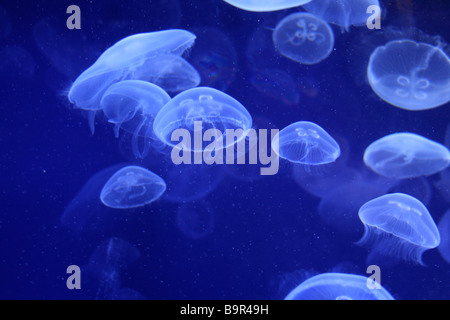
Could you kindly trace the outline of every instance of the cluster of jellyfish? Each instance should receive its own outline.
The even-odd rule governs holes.
[[[426,206],[428,200],[420,186],[418,192],[407,183],[413,179],[420,184],[425,177],[439,173],[444,174],[450,163],[450,153],[446,146],[411,132],[396,132],[380,138],[367,146],[362,160],[376,178],[368,181],[356,170],[344,164],[346,156],[339,138],[335,138],[318,124],[303,120],[294,122],[283,129],[273,138],[271,145],[273,152],[291,166],[294,178],[302,188],[321,199],[317,212],[328,222],[345,232],[364,233],[357,244],[370,248],[370,257],[385,257],[422,264],[422,253],[439,246],[445,260],[450,262],[450,240],[438,231],[450,229],[449,213],[441,221],[438,228]],[[114,126],[115,137],[122,130],[131,134],[133,154],[138,158],[145,158],[151,148],[172,147],[178,145],[171,140],[174,129],[184,129],[194,133],[194,121],[202,121],[205,129],[216,129],[223,133],[228,129],[242,129],[243,133],[252,128],[252,116],[241,103],[220,90],[200,86],[201,80],[198,71],[181,56],[194,45],[196,36],[189,31],[176,29],[133,35],[118,42],[104,52],[93,65],[81,74],[72,85],[68,97],[75,107],[89,112],[90,126],[93,133],[95,119],[99,114]],[[393,106],[411,111],[425,110],[442,106],[450,101],[450,60],[440,46],[407,39],[398,39],[386,43],[373,51],[367,66],[367,80],[376,95]],[[352,26],[366,26],[367,16],[366,10],[370,5],[380,6],[378,0],[296,0],[286,1],[223,0],[237,8],[255,12],[268,12],[302,6],[305,12],[292,13],[281,20],[272,33],[273,46],[281,56],[304,65],[318,64],[333,53],[335,38],[331,25],[337,25],[344,33]],[[149,205],[160,198],[177,198],[181,194],[185,203],[176,221],[185,226],[192,220],[185,213],[201,214],[195,205],[186,200],[199,200],[204,195],[191,195],[192,190],[181,179],[199,179],[201,185],[220,184],[220,175],[215,168],[199,169],[190,174],[181,169],[169,171],[169,175],[176,175],[180,182],[174,186],[168,186],[163,178],[144,167],[133,165],[119,165],[101,171],[85,188],[95,188],[93,193],[103,205],[113,209],[128,209]],[[307,279],[290,292],[285,299],[335,299],[339,300],[360,299],[394,299],[386,289],[372,290],[367,289],[367,278],[359,275],[340,273],[325,273]],[[81,227],[89,217],[80,217],[77,211],[79,204],[93,200],[86,198],[87,191],[82,191],[66,210],[62,218],[63,223]],[[193,227],[184,231],[195,239],[209,232],[195,232]],[[119,240],[109,240],[108,245],[125,247]],[[327,186],[319,182],[324,171],[327,176]],[[116,270],[120,269],[117,261],[107,262]],[[107,292],[118,294],[119,287]],[[194,152],[194,144],[187,143]],[[351,195],[355,201],[347,201]],[[91,261],[90,266],[99,264]]]

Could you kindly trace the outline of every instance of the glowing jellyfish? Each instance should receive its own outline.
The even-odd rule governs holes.
[[[185,30],[174,29],[162,31],[138,34],[127,37],[121,40],[105,51],[92,66],[83,72],[76,80],[72,86],[68,95],[70,101],[75,104],[77,108],[88,110],[97,110],[101,109],[100,100],[106,89],[116,82],[124,80],[145,80],[155,75],[152,73],[157,65],[158,57],[172,55],[175,61],[179,61],[175,57],[180,56],[193,45],[196,36]],[[161,70],[168,68],[166,60],[166,65]]]
[[[153,122],[156,116],[163,106],[171,100],[170,96],[162,89],[156,85],[148,82],[137,80],[126,80],[114,84],[109,87],[104,94],[100,103],[101,107],[109,122],[115,124],[115,136],[119,137],[119,129],[122,128],[126,131],[133,134],[132,145],[134,153],[136,157],[142,158],[148,153],[149,144],[145,143],[144,151],[139,151],[138,141],[138,137],[153,138]]]
[[[288,294],[285,298],[285,300],[394,300],[390,293],[380,285],[380,289],[369,289],[368,284],[368,278],[363,276],[351,274],[339,273],[324,273],[310,278],[303,282]]]
[[[297,7],[302,5],[311,1],[312,0],[223,0],[226,2],[238,8],[249,11],[256,12],[266,12],[282,10]]]
[[[450,151],[444,146],[414,133],[396,133],[384,137],[374,142],[365,150],[364,157],[365,164],[378,174],[391,178],[400,179],[431,175],[439,172],[447,168],[450,163]]]
[[[450,61],[448,56],[443,52],[441,48],[424,43],[419,43],[409,40],[396,40],[388,43],[384,46],[379,47],[371,54],[367,72],[369,82],[372,88],[379,97],[388,103],[397,107],[408,110],[424,110],[434,108],[445,104],[450,101]]]
[[[334,35],[332,30],[328,24],[320,18],[308,13],[293,13],[279,22],[273,33],[273,42],[278,51],[284,56],[294,61],[304,64],[310,65],[318,63],[327,58],[332,52],[334,45]]]
[[[372,246],[374,251],[379,254],[396,258],[407,261],[415,261],[422,265],[422,255],[424,251],[437,247],[440,242],[440,235],[437,227],[426,207],[418,200],[411,196],[400,193],[388,194],[372,200],[363,205],[359,211],[359,216],[365,227],[365,232],[358,244]]]
[[[117,209],[125,209],[139,207],[146,205],[158,199],[164,192],[166,188],[166,185],[163,179],[150,171],[141,167],[135,166],[128,166],[115,173],[107,182],[101,191],[100,198],[103,204],[109,207]]]
[[[210,131],[215,138],[215,142],[221,141],[220,149],[233,145],[236,141],[225,141],[226,130],[232,130],[236,133],[237,141],[243,138],[247,130],[251,128],[252,124],[252,120],[251,116],[242,104],[230,96],[216,89],[204,87],[200,87],[184,91],[175,97],[161,109],[154,122],[153,128],[156,135],[161,141],[170,146],[174,147],[183,143],[183,150],[201,151],[204,150],[204,145],[201,137],[197,139],[198,133]],[[176,129],[180,129],[178,133],[182,134],[177,142],[172,140],[172,135]],[[183,133],[188,133],[189,137],[185,137]]]
[[[309,165],[321,165],[334,162],[340,155],[340,148],[336,141],[322,128],[314,123],[305,121],[301,121],[292,124],[281,130],[274,138],[272,142],[272,148],[282,158],[294,163]]]
[[[380,7],[379,0],[324,0],[318,1],[316,0],[304,5],[304,7],[307,11],[320,17],[326,21],[338,25],[347,30],[351,25],[356,26],[365,26],[372,13],[373,12],[367,13],[369,6],[375,6]]]
[[[438,248],[439,251],[444,260],[448,263],[450,263],[450,210],[447,210],[447,211],[444,215],[439,222],[438,226],[441,236],[441,242]]]

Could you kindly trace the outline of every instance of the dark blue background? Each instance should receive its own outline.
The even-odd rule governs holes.
[[[247,108],[261,128],[282,128],[295,121],[304,120],[316,122],[333,135],[347,141],[350,148],[348,162],[361,171],[363,167],[362,156],[365,148],[374,140],[392,132],[411,131],[443,143],[449,117],[448,105],[424,112],[408,112],[394,107],[380,100],[365,81],[364,73],[369,55],[375,47],[389,40],[390,26],[415,27],[428,34],[450,39],[448,24],[450,5],[447,1],[381,1],[385,12],[382,31],[354,28],[345,34],[333,25],[336,38],[335,50],[328,59],[315,66],[302,66],[279,55],[274,51],[270,31],[282,17],[298,9],[269,13],[246,13],[219,0],[74,1],[9,1],[0,5],[4,10],[0,15],[0,146],[0,299],[97,299],[95,282],[83,282],[81,291],[69,291],[66,287],[66,267],[72,264],[85,266],[96,247],[105,239],[117,237],[127,241],[140,251],[141,258],[120,271],[121,287],[133,288],[149,299],[281,299],[294,287],[309,276],[321,272],[338,271],[365,275],[367,250],[354,244],[362,234],[362,227],[357,237],[340,234],[316,214],[320,199],[308,194],[294,182],[290,168],[284,162],[278,175],[245,182],[226,174],[219,184],[204,200],[215,214],[213,232],[201,239],[191,239],[182,233],[175,222],[179,204],[162,200],[134,211],[113,211],[98,206],[86,230],[78,233],[60,224],[60,218],[66,207],[90,178],[103,169],[119,163],[140,163],[131,159],[125,138],[115,139],[110,125],[98,120],[95,136],[90,134],[85,115],[72,108],[65,95],[73,80],[107,48],[122,38],[135,33],[175,28],[192,30],[199,36],[197,44],[202,50],[208,46],[200,36],[203,29],[214,26],[230,39],[236,56],[222,65],[230,78],[211,84],[224,89]],[[382,270],[382,284],[397,299],[450,299],[450,268],[436,249],[424,253],[425,266],[408,263],[399,263]],[[256,90],[254,72],[265,68],[285,70],[295,81],[293,87],[300,97],[298,103],[288,103],[276,98],[281,89],[266,87],[266,94]],[[82,12],[82,30],[66,29],[66,8],[73,3],[79,5]],[[434,189],[429,209],[437,223],[448,205]],[[194,48],[187,60],[202,53]],[[158,159],[152,159],[148,167],[157,167]],[[438,177],[429,177],[431,183]]]

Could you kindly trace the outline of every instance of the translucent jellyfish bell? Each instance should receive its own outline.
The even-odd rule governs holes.
[[[351,25],[358,26],[365,26],[370,14],[367,14],[367,9],[373,5],[380,7],[379,0],[321,0],[319,1],[315,0],[303,6],[303,8],[309,12],[322,18],[326,21],[338,25],[347,30]]]
[[[100,198],[103,204],[109,207],[117,209],[126,209],[144,206],[158,199],[165,192],[166,184],[163,179],[150,171],[144,168],[136,166],[128,166],[115,173],[107,182],[101,191]]]
[[[155,66],[155,57],[171,55],[180,56],[193,45],[196,36],[185,30],[174,29],[162,31],[138,34],[127,37],[121,40],[105,51],[92,66],[83,72],[75,81],[71,88],[68,96],[70,101],[75,104],[77,108],[88,110],[100,110],[100,100],[107,88],[116,82],[132,79],[137,80],[144,80],[152,76],[151,71],[155,69],[148,66]],[[146,73],[142,71],[148,69]]]
[[[374,142],[365,150],[364,157],[364,161],[366,165],[379,174],[391,178],[400,179],[431,175],[446,169],[450,163],[450,151],[444,146],[419,135],[411,133],[396,133],[384,137]]]
[[[327,22],[312,14],[300,12],[294,13],[286,17],[278,23],[273,33],[273,42],[278,51],[284,56],[294,61],[304,64],[310,65],[318,63],[327,58],[332,52],[334,45],[334,34]]]
[[[204,87],[199,87],[182,92],[165,105],[158,114],[154,122],[153,129],[158,138],[167,145],[174,147],[179,143],[172,141],[172,133],[177,129],[185,129],[194,139],[197,129],[195,124],[201,124],[200,130],[217,129],[222,135],[219,137],[225,142],[226,129],[237,130],[241,129],[241,134],[237,133],[238,141],[243,138],[247,130],[251,128],[252,124],[252,120],[251,116],[242,104],[230,96],[216,89]],[[203,151],[202,141],[198,144],[194,141],[188,146],[186,144],[184,149],[194,151]],[[222,143],[224,148],[233,145],[235,141],[228,143]]]
[[[340,148],[336,141],[321,127],[314,123],[306,121],[301,121],[292,124],[281,130],[274,138],[272,142],[272,148],[276,153],[278,149],[278,155],[282,158],[294,163],[309,165],[321,165],[334,162],[340,155]]]
[[[363,276],[351,274],[339,273],[323,273],[310,278],[303,282],[288,294],[285,298],[285,300],[395,300],[388,291],[380,285],[380,289],[368,289],[368,278]]]
[[[382,196],[372,200],[363,205],[359,211],[359,216],[365,227],[365,232],[359,244],[372,246],[374,251],[383,255],[391,256],[401,260],[412,261],[422,264],[422,255],[424,251],[437,247],[440,242],[440,235],[437,227],[427,208],[418,200],[408,195],[400,193],[395,193]]]
[[[266,12],[282,10],[297,7],[302,5],[311,1],[312,0],[223,0],[226,2],[238,8],[249,11],[256,12]]]
[[[149,144],[145,143],[144,152],[140,151],[138,145],[138,137],[153,138],[153,122],[161,108],[171,100],[170,96],[162,89],[156,85],[148,82],[137,80],[125,80],[112,85],[107,89],[102,98],[100,104],[109,122],[115,124],[115,136],[118,137],[120,128],[128,132],[133,134],[132,145],[134,154],[138,157],[142,158],[148,153]]]
[[[367,73],[369,82],[372,88],[379,97],[388,103],[397,107],[408,110],[422,110],[431,109],[445,104],[450,101],[450,61],[448,56],[443,52],[441,48],[424,43],[419,43],[409,40],[396,40],[379,47],[372,54],[368,66]]]

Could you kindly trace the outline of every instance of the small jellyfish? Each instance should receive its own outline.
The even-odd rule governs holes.
[[[234,145],[236,141],[225,141],[226,130],[233,130],[236,134],[238,141],[244,137],[247,130],[251,128],[252,124],[252,120],[251,116],[242,104],[230,96],[216,89],[204,87],[198,87],[183,92],[176,96],[162,108],[155,119],[153,128],[154,132],[159,139],[166,144],[173,147],[179,146],[183,143],[183,150],[192,151],[204,151],[204,141],[196,139],[198,132],[212,130],[216,144],[219,140],[221,144],[219,149],[228,147]],[[172,140],[173,133],[176,129],[181,135],[182,142],[178,143]],[[184,137],[184,133],[190,134],[185,140]]]
[[[86,110],[97,110],[101,109],[100,100],[107,88],[117,82],[124,80],[145,80],[155,75],[152,74],[155,68],[155,64],[159,56],[167,57],[168,55],[175,56],[180,56],[194,44],[196,36],[188,31],[179,29],[174,29],[155,32],[137,34],[124,38],[105,51],[97,60],[93,65],[86,70],[76,79],[69,92],[68,97],[71,102],[78,108]],[[155,70],[160,71],[170,67],[166,65],[168,60],[164,60],[166,64]],[[179,61],[174,58],[172,61]]]
[[[411,178],[431,175],[439,172],[447,168],[450,163],[450,151],[444,146],[419,135],[411,133],[396,133],[384,137],[374,142],[366,148],[364,155],[364,161],[367,166],[377,173],[386,177],[397,179]]]
[[[381,99],[394,106],[408,110],[425,110],[435,108],[450,102],[450,59],[441,48],[425,43],[419,43],[409,40],[395,40],[377,48],[372,54],[369,61],[367,72],[369,82],[373,90]]]
[[[243,10],[255,12],[268,12],[282,10],[297,7],[306,4],[312,0],[223,0],[226,2],[233,6],[234,6]]]
[[[126,209],[144,206],[158,199],[165,192],[166,184],[163,179],[150,171],[144,168],[136,166],[129,166],[119,170],[107,181],[102,190],[100,196],[102,203],[106,206],[117,209]]]
[[[378,288],[370,289],[368,285],[370,279],[366,277],[358,275],[341,273],[324,273],[312,277],[303,282],[289,293],[285,298],[285,300],[395,300],[386,289],[381,286]]]
[[[332,52],[334,45],[334,34],[328,23],[318,17],[308,13],[293,13],[279,22],[273,33],[273,42],[278,51],[284,56],[292,60],[300,63],[309,65],[316,64],[327,58]]]
[[[282,158],[294,163],[316,166],[334,162],[340,155],[340,148],[336,141],[321,127],[314,123],[306,121],[301,121],[292,124],[281,130],[274,138],[272,142],[272,149]]]
[[[324,0],[318,1],[316,0],[306,4],[302,7],[309,12],[320,17],[329,23],[335,24],[347,30],[348,30],[351,25],[356,26],[366,26],[368,20],[372,14],[372,10],[368,13],[368,7],[375,6],[380,7],[379,0]]]
[[[437,227],[427,208],[418,200],[411,196],[400,193],[383,195],[366,203],[359,209],[359,216],[365,227],[365,232],[358,244],[363,245],[368,245],[373,247],[374,252],[383,256],[388,256],[406,261],[414,261],[422,265],[422,256],[423,252],[429,249],[436,248],[440,242],[440,235]]]
[[[115,124],[115,136],[119,137],[119,129],[121,128],[128,132],[133,134],[132,145],[135,156],[142,159],[148,152],[149,144],[145,143],[144,151],[139,151],[138,141],[138,137],[153,138],[153,122],[156,116],[163,106],[169,102],[171,98],[165,91],[156,85],[145,81],[137,80],[125,80],[112,85],[107,89],[102,98],[100,104],[105,115],[110,123]]]

